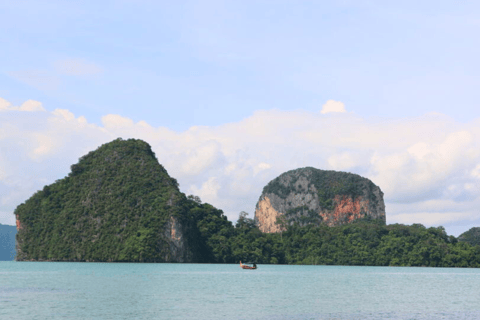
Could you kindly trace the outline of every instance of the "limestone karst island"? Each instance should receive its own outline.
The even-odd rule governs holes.
[[[442,227],[427,228],[422,225],[387,225],[383,192],[371,181],[356,174],[321,170],[309,167],[285,172],[265,186],[256,205],[254,217],[249,218],[247,213],[241,212],[235,225],[227,219],[223,212],[193,195],[187,196],[180,191],[177,181],[168,174],[145,141],[131,139],[127,140],[117,139],[81,157],[77,163],[72,165],[69,175],[42,189],[16,208],[14,213],[17,221],[16,261],[182,262],[219,263],[234,263],[250,261],[260,264],[302,264],[465,267],[480,267],[479,231],[473,229],[458,237],[448,236]]]
[[[296,222],[301,226],[305,226],[309,224],[336,226],[346,224],[364,218],[376,219],[380,222],[385,223],[385,206],[383,198],[383,192],[368,179],[350,173],[320,170],[308,167],[286,172],[270,182],[264,189],[256,206],[255,217],[259,229],[263,232],[278,232],[285,228],[278,220],[283,219],[289,225]]]

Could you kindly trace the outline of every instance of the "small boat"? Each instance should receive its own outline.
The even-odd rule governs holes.
[[[253,266],[249,266],[249,265],[242,264],[241,260],[240,262],[240,266],[242,269],[246,269],[253,270],[257,269],[257,267],[255,263],[253,263]]]

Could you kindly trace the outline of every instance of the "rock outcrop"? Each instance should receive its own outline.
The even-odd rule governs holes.
[[[282,231],[287,225],[297,223],[301,226],[309,224],[335,226],[345,224],[362,218],[377,219],[385,224],[385,207],[382,190],[369,180],[358,175],[344,172],[328,171],[308,167],[289,171],[272,180],[264,189],[256,206],[255,215],[255,222],[262,232],[270,233]]]

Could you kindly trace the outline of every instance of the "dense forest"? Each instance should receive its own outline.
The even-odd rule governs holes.
[[[368,220],[360,220],[348,225],[334,227],[309,225],[304,227],[297,225],[290,226],[282,233],[262,233],[255,225],[254,220],[249,218],[247,213],[241,212],[235,226],[226,217],[222,211],[206,203],[202,204],[198,197],[189,196],[183,208],[190,213],[189,219],[197,222],[193,230],[197,245],[196,249],[198,253],[196,262],[211,263],[223,263],[254,262],[258,264],[356,265],[371,266],[419,266],[442,267],[480,267],[480,246],[476,244],[477,238],[472,244],[465,239],[474,231],[467,231],[458,238],[447,235],[443,227],[433,227],[427,228],[420,224],[415,224],[410,226],[401,224],[385,225],[380,221]],[[155,257],[149,250],[148,241],[137,241],[133,244],[127,243],[121,252],[135,252],[138,256],[131,256],[126,259],[119,259],[115,261],[139,261],[139,255],[143,253],[143,261],[152,261]],[[110,246],[102,249],[102,256],[119,254],[110,252]],[[12,260],[13,255],[9,253],[7,260]],[[69,260],[67,254],[64,259]],[[129,244],[133,247],[128,249]],[[13,239],[10,232],[9,237]]]
[[[223,212],[193,195],[187,196],[179,191],[177,183],[158,162],[149,145],[141,140],[125,140],[117,139],[80,158],[77,164],[72,165],[70,174],[37,192],[14,210],[20,226],[16,236],[18,245],[17,260],[83,261],[236,263],[240,261],[261,264],[301,264],[397,266],[468,267],[480,267],[480,248],[475,241],[478,232],[472,232],[458,239],[447,235],[443,227],[429,228],[416,224],[411,226],[399,225],[385,225],[382,220],[365,218],[346,225],[337,226],[288,224],[282,233],[262,233],[247,213],[241,212],[235,225],[227,219]],[[350,193],[353,184],[345,184]]]
[[[427,228],[420,224],[415,224],[410,226],[398,224],[386,225],[377,220],[360,220],[347,225],[334,227],[309,225],[302,227],[296,225],[290,226],[282,233],[262,233],[255,225],[253,219],[249,219],[246,213],[241,213],[235,227],[221,220],[221,211],[213,211],[198,222],[207,243],[208,250],[213,262],[235,263],[239,261],[249,261],[261,264],[355,265],[372,266],[419,266],[442,267],[480,267],[480,246],[472,245],[466,242],[458,241],[456,237],[447,235],[443,227],[433,227]]]
[[[159,164],[149,145],[145,141],[131,139],[127,140],[118,139],[104,145],[80,158],[78,163],[71,166],[70,174],[37,192],[29,199],[17,207],[14,213],[20,222],[21,227],[17,235],[18,250],[16,260],[98,261],[198,261],[195,239],[185,239],[185,250],[178,252],[171,251],[171,241],[165,233],[165,226],[173,219],[188,231],[193,223],[185,209],[192,200],[187,200],[184,194],[179,191],[177,181],[169,176],[163,166]],[[187,232],[188,237],[195,237],[195,232]]]
[[[468,243],[472,245],[480,245],[480,227],[473,227],[459,236],[458,239],[459,241],[463,241]]]

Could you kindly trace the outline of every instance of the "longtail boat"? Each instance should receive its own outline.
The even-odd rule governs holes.
[[[246,269],[253,270],[257,269],[257,267],[255,263],[253,263],[253,266],[250,266],[243,264],[242,263],[240,260],[240,266],[242,269]]]

